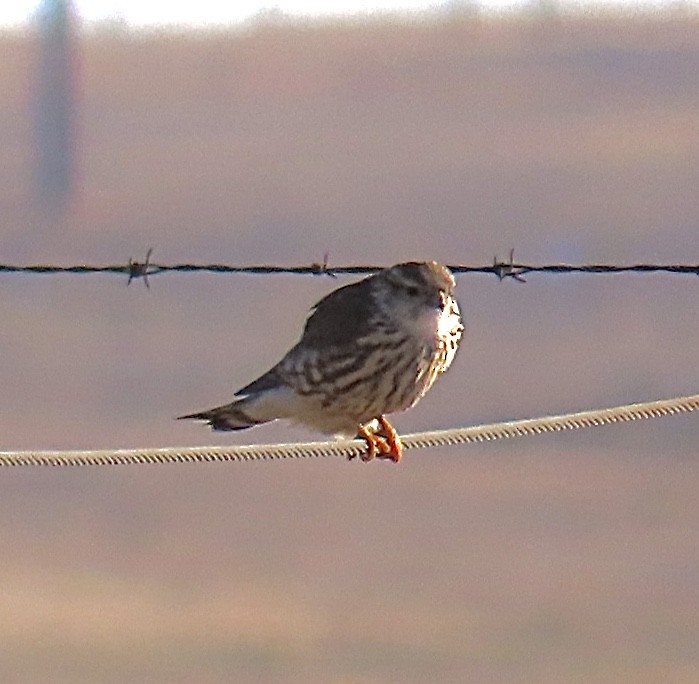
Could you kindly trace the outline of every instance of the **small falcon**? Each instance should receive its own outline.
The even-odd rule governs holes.
[[[278,419],[285,419],[321,432],[342,437],[359,436],[367,442],[367,451],[361,458],[366,462],[376,457],[399,461],[402,454],[401,440],[385,415],[413,407],[429,389],[437,377],[448,369],[456,354],[464,329],[457,302],[452,293],[456,283],[448,268],[433,261],[402,263],[382,270],[360,281],[334,290],[317,303],[307,320],[300,341],[270,370],[235,393],[237,399],[226,405],[180,417],[205,421],[215,430],[240,430]]]

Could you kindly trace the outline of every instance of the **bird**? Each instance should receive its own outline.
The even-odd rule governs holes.
[[[385,416],[414,406],[454,361],[464,330],[459,305],[453,294],[455,279],[448,268],[434,261],[411,261],[384,268],[361,280],[333,290],[312,307],[300,339],[277,364],[268,371],[236,392],[231,403],[179,417],[207,422],[215,431],[241,430],[281,418],[336,437],[359,437],[367,443],[367,449],[360,459],[369,461],[376,457],[399,462],[403,450],[399,435]]]

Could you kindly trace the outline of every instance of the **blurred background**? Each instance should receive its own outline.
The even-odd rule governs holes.
[[[160,9],[147,19],[125,6],[50,0],[6,16],[0,39],[0,263],[122,264],[154,247],[154,262],[308,265],[328,254],[330,267],[427,259],[481,266],[510,252],[522,262],[699,263],[699,15],[692,4],[604,9],[543,2],[495,12],[488,4],[450,2],[438,7],[315,16],[269,7],[213,22]],[[699,682],[699,462],[699,420],[693,415],[506,443],[408,453],[401,464],[328,461],[123,467],[63,470],[21,469],[0,471],[0,680],[7,683],[672,682]],[[36,276],[0,274],[0,449],[100,448],[315,440],[319,436],[278,423],[223,436],[173,417],[218,404],[276,362],[297,338],[311,304],[350,278],[181,274],[152,276],[149,288],[116,275]],[[526,284],[466,274],[457,283],[468,332],[453,368],[418,407],[394,420],[402,432],[544,415],[699,392],[699,278],[667,275],[530,276]]]

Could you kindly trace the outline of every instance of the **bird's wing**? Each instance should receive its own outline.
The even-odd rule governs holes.
[[[277,365],[252,382],[236,392],[234,396],[244,396],[276,388],[284,382],[284,368],[295,363],[310,350],[340,350],[351,346],[356,338],[362,336],[367,330],[373,305],[367,280],[363,280],[334,290],[317,302],[307,320],[301,339]]]
[[[260,392],[277,388],[280,383],[280,379],[277,370],[278,365],[274,367],[252,382],[235,392],[235,396],[246,396]]]
[[[319,301],[308,318],[299,345],[306,348],[321,349],[351,345],[359,337],[367,332],[374,307],[371,295],[371,280],[363,280],[342,287],[331,292]]]

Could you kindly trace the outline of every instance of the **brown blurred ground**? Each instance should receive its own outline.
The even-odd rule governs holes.
[[[577,434],[408,455],[402,465],[323,462],[0,472],[0,681],[5,682],[699,682],[699,463],[699,420],[691,416]],[[30,202],[32,36],[5,36],[0,40],[1,262],[125,262],[153,245],[160,262],[311,263],[329,252],[332,264],[389,263],[412,257],[482,265],[514,246],[521,261],[699,262],[699,25],[695,19],[648,15],[644,18],[483,20],[453,17],[431,22],[273,26],[220,34],[87,35],[82,45],[81,194],[63,223],[44,216]],[[305,310],[338,282],[319,278],[165,275],[153,279],[151,291],[112,277],[0,277],[0,448],[118,447],[289,440],[313,436],[280,424],[218,437],[172,417],[220,402],[267,367],[297,338]],[[395,421],[406,431],[572,410],[698,392],[699,280],[664,276],[532,276],[526,285],[475,276],[458,279],[469,335],[454,368],[420,407]]]

